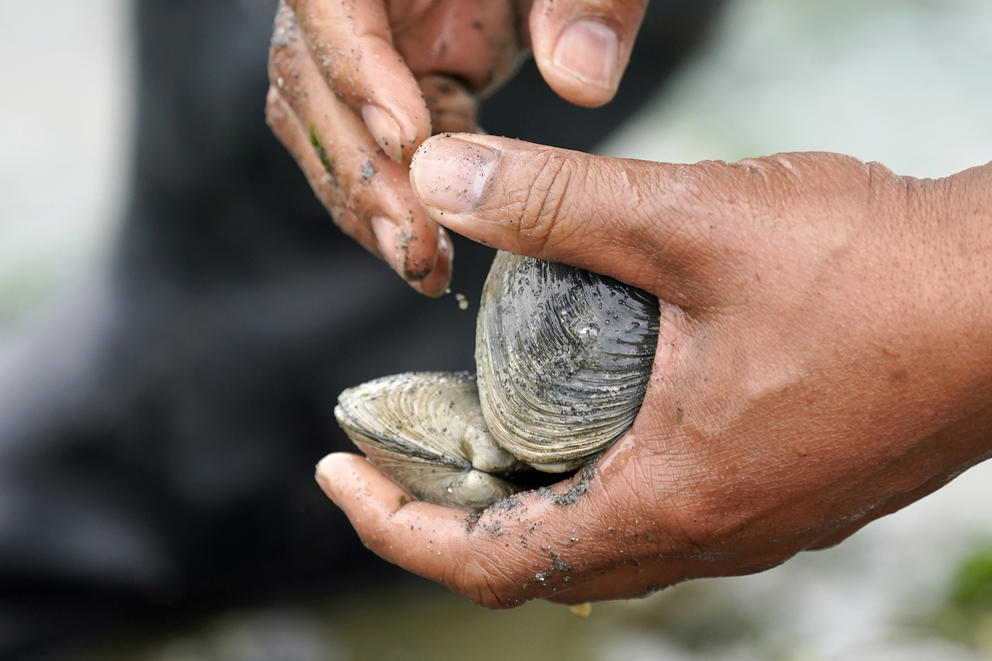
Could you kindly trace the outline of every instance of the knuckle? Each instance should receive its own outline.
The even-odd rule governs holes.
[[[284,89],[286,86],[286,79],[289,75],[292,67],[291,65],[293,54],[287,46],[283,45],[278,45],[273,42],[269,56],[267,72],[270,85],[279,89]]]
[[[287,118],[285,109],[279,97],[278,91],[271,87],[266,95],[265,112],[265,118],[267,125],[274,129],[282,124]]]
[[[767,157],[740,161],[731,166],[741,175],[747,196],[757,202],[767,202],[766,206],[774,206],[775,201],[793,202],[805,198],[837,195],[849,187],[851,182],[860,182],[862,173],[871,171],[861,161],[849,156],[827,152],[790,152],[775,154]]]
[[[531,249],[542,250],[552,239],[555,235],[564,232],[571,205],[571,192],[584,174],[584,168],[577,158],[569,154],[556,151],[544,151],[537,156],[537,171],[522,203],[518,225],[518,232],[521,243]]]
[[[280,75],[286,75],[299,51],[300,30],[294,11],[284,4],[280,4],[275,18],[274,27],[270,42],[268,70],[271,84],[282,87],[276,83]]]
[[[673,173],[673,181],[674,201],[680,206],[711,205],[716,202],[732,199],[735,192],[732,185],[733,179],[729,174],[732,166],[722,161],[703,161],[692,165],[678,165]]]
[[[877,162],[861,163],[861,170],[864,174],[864,186],[867,191],[866,205],[869,211],[875,211],[887,205],[904,207],[911,213],[920,203],[928,200],[927,196],[922,194],[926,191],[926,182],[908,177],[901,177],[885,166]],[[909,218],[914,214],[910,213]]]

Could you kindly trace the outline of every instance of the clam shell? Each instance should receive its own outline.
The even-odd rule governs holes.
[[[443,505],[473,509],[480,509],[522,489],[506,478],[529,469],[497,445],[488,430],[482,415],[474,376],[468,373],[423,372],[402,374],[380,378],[346,390],[340,395],[335,410],[336,419],[354,443],[387,475],[419,499]]]
[[[476,359],[481,406],[489,429],[500,445],[521,460],[545,472],[569,471],[601,453],[630,427],[640,407],[651,372],[659,327],[659,305],[656,297],[615,280],[572,267],[503,252],[499,252],[485,284],[477,322]]]
[[[542,483],[532,467],[549,474],[570,470],[595,458],[628,429],[640,408],[651,372],[658,334],[658,301],[655,297],[611,279],[570,267],[499,252],[486,281],[477,320],[476,355],[478,374],[433,372],[409,373],[381,378],[344,391],[334,414],[351,439],[381,470],[419,499],[454,507],[481,509],[515,492]]]

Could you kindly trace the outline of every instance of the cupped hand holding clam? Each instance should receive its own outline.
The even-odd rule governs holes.
[[[438,581],[489,607],[507,607],[536,597],[571,602],[642,595],[687,578],[750,573],[778,564],[799,551],[835,544],[866,524],[919,499],[992,453],[992,265],[987,258],[992,241],[992,165],[933,181],[898,177],[883,167],[828,153],[785,154],[735,163],[664,164],[594,156],[487,136],[459,135],[433,137],[419,149],[410,172],[413,190],[432,218],[453,231],[514,253],[577,266],[648,292],[658,298],[658,338],[642,404],[631,428],[586,469],[550,487],[518,493],[477,514],[415,500],[366,460],[355,455],[333,454],[318,465],[318,480],[372,550],[407,569]]]

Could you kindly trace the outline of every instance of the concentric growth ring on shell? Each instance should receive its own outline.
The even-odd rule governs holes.
[[[499,252],[487,278],[477,322],[476,359],[480,397],[487,425],[499,444],[521,460],[550,473],[571,470],[606,448],[628,429],[640,408],[652,367],[658,332],[658,303],[655,297],[612,279],[571,267]]]

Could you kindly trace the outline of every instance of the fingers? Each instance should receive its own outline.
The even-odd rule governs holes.
[[[478,2],[443,0],[425,3],[386,3],[381,0],[353,3],[294,0],[289,3],[299,21],[308,46],[327,85],[363,122],[383,152],[397,162],[406,162],[420,143],[431,135],[431,116],[416,80],[428,75],[445,75],[464,82],[473,92],[481,94],[502,84],[514,72],[520,50],[513,4],[505,0]]]
[[[384,156],[353,112],[333,94],[323,81],[304,44],[292,12],[285,6],[281,6],[270,58],[269,73],[272,86],[267,107],[269,124],[297,159],[319,197],[345,231],[388,262],[395,271],[426,295],[438,295],[444,291],[450,277],[452,253],[450,241],[419,205],[410,190],[406,168]]]
[[[320,461],[316,476],[323,490],[343,510],[367,546],[383,558],[413,572],[440,583],[490,608],[512,607],[530,599],[548,597],[613,567],[609,558],[617,553],[608,545],[624,541],[600,526],[606,494],[590,475],[577,478],[586,490],[577,490],[575,482],[561,484],[556,491],[523,493],[491,507],[476,519],[461,511],[421,502],[409,502],[408,495],[361,456],[335,453]],[[599,498],[586,497],[599,489]],[[637,548],[629,545],[628,551],[636,554]],[[597,598],[611,597],[611,591]]]
[[[266,109],[266,120],[271,130],[287,149],[300,166],[312,189],[339,228],[346,234],[358,242],[373,254],[378,254],[379,250],[376,238],[369,225],[361,221],[344,203],[344,195],[334,178],[328,172],[311,143],[309,137],[303,130],[294,112],[275,88],[270,88],[267,96]]]
[[[289,7],[299,20],[307,44],[320,68],[319,73],[331,89],[360,117],[382,151],[398,163],[410,157],[417,145],[430,135],[430,118],[414,76],[408,66],[394,49],[388,15],[382,0],[355,3],[327,2],[316,0],[288,0]]]
[[[409,496],[362,457],[349,454],[331,454],[318,464],[316,478],[322,489],[344,512],[366,546],[382,558],[412,572],[465,594],[476,588],[470,581],[466,581],[462,572],[466,565],[465,541],[470,537],[473,528],[466,512],[422,502],[410,502]],[[495,607],[516,605],[525,600],[514,593],[513,598],[492,590],[493,595],[478,595],[477,601]]]
[[[517,13],[511,0],[478,0],[467,2],[463,0],[436,0],[428,3],[391,3],[390,8],[395,47],[416,77],[432,74],[442,74],[462,82],[474,93],[483,96],[503,84],[515,72],[523,50]]]
[[[669,536],[663,530],[679,530],[665,511],[655,511],[652,519],[641,518],[640,510],[613,499],[622,489],[623,480],[613,481],[589,470],[548,490],[519,494],[494,505],[479,515],[414,500],[362,456],[342,453],[327,456],[318,464],[316,478],[325,493],[342,509],[367,547],[384,559],[445,586],[489,608],[508,608],[538,597],[568,604],[608,599],[640,597],[690,578],[755,573],[778,564],[798,550],[794,545],[742,554],[707,552],[680,538],[681,533]]]
[[[552,0],[535,0],[529,16],[530,36],[536,63],[547,83],[566,100],[584,106],[599,106],[612,99],[627,66],[636,36],[644,15],[647,0],[577,0],[569,3]]]
[[[562,261],[619,278],[617,252],[639,251],[643,244],[616,222],[616,209],[629,207],[620,197],[625,177],[639,176],[633,171],[643,166],[496,137],[459,135],[435,137],[424,144],[414,158],[410,171],[411,184],[420,202],[436,221],[483,244],[552,261]],[[641,286],[654,284],[627,279],[629,283]],[[605,244],[590,237],[605,238]]]
[[[418,79],[424,98],[430,110],[431,121],[434,133],[453,132],[479,133],[482,129],[477,125],[478,109],[476,98],[457,82],[446,76],[430,75]]]
[[[460,134],[437,136],[425,142],[414,158],[409,177],[418,199],[436,221],[483,244],[548,260],[569,263],[637,285],[676,304],[685,305],[689,294],[702,295],[711,264],[723,265],[728,254],[739,246],[745,227],[741,220],[742,188],[725,164],[713,163],[686,166],[602,157],[496,137]]]
[[[432,137],[415,154],[409,176],[419,202],[437,222],[481,243],[521,254],[574,265],[636,285],[686,309],[713,309],[738,302],[741,287],[755,287],[754,269],[780,270],[780,263],[801,254],[824,258],[851,241],[857,229],[853,221],[869,211],[869,199],[885,187],[898,191],[898,179],[852,158],[830,153],[782,154],[730,164],[710,160],[693,164],[673,164],[604,157],[491,136],[449,134]],[[805,223],[794,222],[796,217],[812,219]]]

